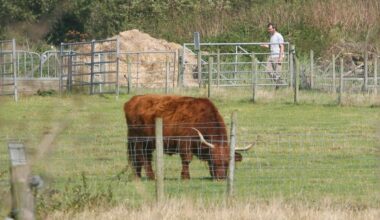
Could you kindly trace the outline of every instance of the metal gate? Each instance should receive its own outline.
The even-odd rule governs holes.
[[[121,84],[127,87],[128,93],[132,89],[136,90],[147,89],[160,89],[165,88],[166,94],[168,90],[175,87],[177,83],[176,64],[176,52],[170,51],[135,51],[133,52],[121,52],[121,72],[124,76],[124,79],[121,80]]]
[[[181,80],[186,80],[183,75],[190,70],[192,72],[193,78],[198,80],[199,84],[201,84],[206,80],[208,80],[209,64],[210,58],[213,58],[212,70],[211,85],[225,86],[251,86],[253,82],[252,79],[254,78],[253,73],[255,72],[256,84],[258,86],[284,86],[291,85],[292,81],[292,76],[290,72],[289,57],[289,43],[285,42],[284,58],[280,64],[282,68],[278,73],[282,79],[281,82],[276,80],[270,73],[267,67],[269,63],[268,59],[270,54],[269,52],[261,52],[260,46],[263,44],[271,44],[267,42],[262,43],[200,43],[200,49],[196,50],[194,43],[185,43],[183,47],[180,76]],[[257,71],[253,71],[252,67],[253,57],[255,57],[257,61],[258,67]],[[186,81],[181,83],[186,83]]]
[[[3,96],[13,96],[16,102],[18,100],[17,85],[17,77],[16,54],[16,43],[15,39],[11,39],[13,40],[8,40],[0,41],[0,95]]]
[[[66,91],[70,93],[75,92],[93,94],[114,93],[119,94],[119,43],[118,39],[113,39],[109,40],[94,40],[90,42],[61,43],[60,56],[61,69],[60,80],[60,92]]]

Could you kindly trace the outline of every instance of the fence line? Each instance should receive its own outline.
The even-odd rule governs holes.
[[[257,130],[253,131],[250,125],[242,123],[237,129],[236,138],[236,146],[256,142],[255,146],[249,151],[240,153],[243,161],[236,163],[234,178],[233,198],[242,199],[254,197],[260,199],[278,196],[293,198],[297,197],[317,198],[338,194],[340,198],[353,199],[364,197],[372,201],[377,201],[379,179],[377,175],[378,163],[376,148],[378,141],[375,131],[367,133],[358,128],[326,129],[313,129],[309,131],[293,132],[284,132],[280,130]],[[48,199],[53,190],[56,197],[65,196],[66,200],[60,200],[62,205],[75,195],[68,189],[83,184],[81,179],[85,176],[88,189],[94,192],[109,188],[120,197],[125,197],[132,203],[139,201],[154,200],[155,196],[154,190],[155,186],[154,182],[147,181],[144,173],[141,181],[134,180],[132,171],[127,158],[127,141],[139,145],[146,146],[155,142],[155,137],[131,137],[127,139],[120,137],[114,137],[103,141],[99,138],[77,135],[70,136],[70,142],[57,140],[56,150],[43,160],[35,161],[32,168],[32,173],[39,174],[45,178],[47,189],[40,191],[40,198]],[[194,157],[190,164],[190,180],[186,181],[181,180],[181,161],[178,149],[174,151],[165,151],[173,141],[194,142],[200,144],[199,137],[195,136],[188,137],[164,136],[162,141],[165,154],[164,159],[164,187],[165,197],[176,197],[180,196],[199,197],[214,200],[223,199],[228,194],[227,187],[227,181],[212,181],[210,174],[210,168],[208,163]],[[6,193],[9,189],[9,172],[6,167],[8,153],[0,150],[0,174],[1,193]],[[147,160],[145,150],[135,155]],[[199,152],[206,156],[212,156],[210,151]],[[208,140],[212,140],[213,136],[204,136]],[[189,126],[177,123],[175,126]],[[196,149],[202,151],[199,144]],[[154,154],[151,160],[156,161]],[[153,170],[157,169],[153,162]],[[213,154],[218,157],[223,154]],[[4,143],[4,136],[0,141]]]
[[[11,39],[13,40],[8,40],[0,41],[0,96],[13,96],[16,103],[18,100],[17,76],[16,53],[16,43],[15,39]]]
[[[210,97],[214,88],[249,87],[256,90],[251,94],[256,96],[261,88],[266,88],[282,86],[289,86],[297,92],[296,88],[307,89],[336,93],[342,97],[342,95],[354,93],[377,95],[379,85],[378,70],[378,59],[379,55],[367,52],[362,56],[363,60],[358,63],[352,64],[353,60],[345,54],[340,53],[332,56],[331,61],[323,61],[319,58],[317,59],[311,50],[309,58],[294,61],[295,53],[290,44],[286,43],[286,52],[282,64],[281,77],[282,81],[276,81],[267,70],[268,63],[267,59],[268,53],[258,52],[259,43],[201,43],[202,50],[199,58],[196,51],[192,51],[193,44],[184,44],[181,51],[141,51],[129,52],[121,51],[116,44],[113,49],[107,40],[97,41],[94,47],[94,54],[74,47],[88,47],[90,42],[71,43],[65,44],[62,51],[49,50],[39,54],[31,51],[15,50],[15,70],[18,79],[57,79],[61,73],[60,89],[64,86],[70,89],[72,86],[91,87],[90,93],[107,92],[105,88],[114,86],[116,91],[121,86],[125,92],[143,93],[151,89],[166,93],[175,92],[174,88],[183,86],[194,87],[207,82]],[[13,69],[5,65],[11,57],[10,48],[5,47],[1,50],[2,64],[2,73],[8,72]],[[2,84],[12,83],[12,79],[2,74]],[[340,58],[344,58],[342,84],[340,79],[341,65],[339,65]],[[299,87],[294,87],[295,76],[299,77],[300,83]],[[114,59],[109,55],[117,52],[121,56]],[[48,83],[56,83],[47,81],[36,86],[42,86]],[[74,74],[74,78],[69,80],[68,74]],[[69,66],[68,57],[73,57]],[[298,102],[296,94],[293,101]],[[344,89],[341,92],[337,91],[340,87]],[[122,62],[115,62],[119,57]],[[87,77],[92,80],[83,80]],[[105,76],[111,74],[112,78]],[[73,51],[70,56],[68,51]],[[212,58],[214,62],[208,62]],[[119,75],[125,75],[119,79]],[[344,103],[344,98],[340,101]]]

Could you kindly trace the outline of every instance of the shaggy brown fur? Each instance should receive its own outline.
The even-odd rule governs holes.
[[[151,164],[152,160],[152,153],[155,148],[155,132],[154,125],[156,117],[161,117],[163,121],[164,151],[168,155],[179,153],[182,161],[182,168],[181,177],[184,179],[190,179],[189,166],[194,154],[200,159],[208,162],[210,173],[213,179],[225,179],[227,174],[229,159],[229,147],[226,128],[224,121],[214,104],[209,99],[203,98],[199,98],[176,96],[144,95],[134,97],[124,104],[124,109],[125,115],[128,126],[128,149],[129,159],[137,176],[141,178],[141,171],[143,166],[149,179],[155,179]],[[196,131],[191,128],[197,128],[203,135],[206,141],[213,144],[214,149],[200,142],[200,139]],[[242,157],[239,153],[235,153],[235,161],[241,161]]]

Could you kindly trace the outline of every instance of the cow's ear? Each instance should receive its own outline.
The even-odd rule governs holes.
[[[239,153],[235,152],[235,161],[239,162],[242,161],[242,155]]]

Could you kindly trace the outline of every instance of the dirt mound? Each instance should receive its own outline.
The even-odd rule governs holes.
[[[120,45],[120,50],[125,51],[132,51],[130,52],[137,51],[178,51],[178,49],[182,48],[182,46],[178,44],[170,42],[165,41],[167,40],[157,39],[152,37],[148,34],[142,32],[136,29],[135,29],[127,31],[121,32],[116,36],[113,37],[113,39],[117,37],[118,36],[119,37]]]
[[[120,69],[119,73],[121,77],[121,83],[124,84],[128,81],[123,77],[127,75],[127,70],[128,56],[131,62],[132,82],[133,85],[147,87],[162,87],[166,78],[166,61],[170,62],[170,75],[169,73],[170,84],[176,86],[178,79],[178,51],[183,47],[179,44],[168,42],[166,40],[154,38],[147,34],[135,29],[131,30],[125,31],[111,38],[114,39],[119,36],[119,42],[120,50],[122,53],[120,59]],[[192,68],[186,68],[184,74],[184,82],[185,86],[196,86],[197,82],[192,77]],[[189,63],[196,63],[195,57],[191,56],[186,56]],[[170,53],[162,53],[165,52],[172,52]],[[143,52],[141,53],[135,53],[137,52]]]
[[[133,87],[152,88],[161,88],[165,86],[167,81],[169,87],[176,87],[178,80],[178,57],[179,49],[183,49],[181,45],[163,40],[154,38],[147,34],[135,29],[122,32],[108,39],[114,39],[119,38],[119,49],[120,53],[119,72],[119,84],[126,86],[128,83],[128,62],[130,63],[131,81]],[[186,67],[184,71],[184,86],[190,87],[199,85],[193,77],[193,72],[196,68],[196,58],[190,51],[186,51]],[[106,41],[105,42],[96,44],[95,51],[112,51],[116,49],[116,45],[114,42]],[[102,81],[102,77],[108,82],[115,82],[117,76],[112,74],[108,74],[104,76],[94,76],[96,81]],[[95,72],[105,70],[112,71],[116,71],[116,65],[112,63],[102,68],[95,66]],[[76,50],[86,53],[91,52],[91,44],[79,45]],[[81,59],[83,63],[87,63],[92,62],[89,55]],[[116,57],[110,56],[105,56],[103,61],[114,61]],[[78,71],[88,72],[87,66]]]

